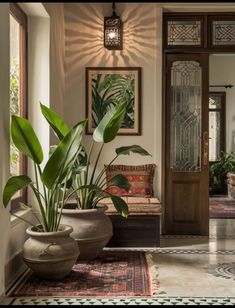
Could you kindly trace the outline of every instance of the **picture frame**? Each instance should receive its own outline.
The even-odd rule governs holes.
[[[128,104],[127,112],[124,118],[122,126],[119,130],[118,135],[141,135],[141,67],[86,67],[86,117],[88,121],[86,128],[86,134],[93,134],[94,129],[107,111],[117,104],[126,100]]]

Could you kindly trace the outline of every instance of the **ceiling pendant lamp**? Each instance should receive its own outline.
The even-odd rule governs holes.
[[[111,17],[104,17],[104,47],[110,50],[122,50],[123,48],[123,26],[122,21],[120,17],[116,15],[115,8],[115,2],[113,2],[112,7],[113,12]]]

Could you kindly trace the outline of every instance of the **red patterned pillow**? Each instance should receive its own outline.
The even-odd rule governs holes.
[[[106,191],[112,194],[120,196],[125,196],[132,195],[140,197],[153,197],[154,193],[153,192],[153,179],[154,173],[156,166],[155,164],[147,164],[145,165],[132,166],[126,165],[111,165],[107,167],[106,172],[106,180],[108,181],[117,174],[121,174],[125,176],[131,185],[129,192],[116,186],[108,187]]]

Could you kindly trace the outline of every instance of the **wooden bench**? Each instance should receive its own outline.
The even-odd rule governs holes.
[[[147,198],[123,197],[126,202],[127,202],[129,210],[129,214],[128,218],[124,218],[119,214],[117,212],[113,205],[111,200],[105,200],[101,202],[108,206],[106,213],[110,218],[113,224],[113,236],[107,246],[110,247],[160,247],[160,218],[162,211],[161,204],[157,198]]]

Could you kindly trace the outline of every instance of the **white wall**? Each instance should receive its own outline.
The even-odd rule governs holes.
[[[63,109],[65,90],[65,74],[64,70],[65,48],[65,37],[64,18],[64,14],[63,3],[44,3],[44,6],[50,16],[50,79],[50,107],[58,113],[62,115],[63,113]],[[50,140],[51,144],[57,143],[57,139],[51,129]]]
[[[9,74],[10,70],[9,65],[9,3],[1,3],[0,6],[0,66],[0,111],[0,138],[1,142],[0,159],[0,190],[1,194],[0,203],[0,267],[0,298],[4,292],[4,279],[5,281],[4,269],[7,244],[8,244],[10,225],[10,219],[8,209],[3,209],[2,198],[2,192],[5,184],[9,176],[9,117],[10,117],[9,112],[10,108],[9,107],[10,98],[9,100]]]
[[[224,85],[229,84],[234,85],[234,87],[230,89],[230,88],[224,89],[226,88],[210,88],[211,91],[226,91],[226,151],[228,152],[235,151],[235,56],[234,54],[221,55],[217,55],[211,55],[209,65],[209,81],[210,85]]]
[[[49,49],[50,25],[50,18],[30,16],[28,18],[28,59],[28,72],[29,76],[28,89],[28,117],[39,139],[43,149],[44,157],[42,169],[48,159],[49,155],[49,127],[40,110],[40,106],[39,102],[41,102],[48,107],[50,103],[50,72]],[[34,179],[34,168],[30,159],[29,161],[29,168],[28,173],[30,177]],[[29,204],[36,202],[33,194],[31,190],[28,191],[28,200]]]
[[[116,147],[135,144],[141,145],[152,154],[152,157],[145,157],[135,155],[119,158],[115,163],[131,164],[135,165],[155,162],[158,166],[154,183],[155,192],[160,198],[161,178],[161,141],[162,105],[161,98],[162,86],[161,82],[162,78],[162,41],[161,37],[162,25],[162,12],[160,7],[154,3],[117,3],[116,10],[121,17],[124,23],[124,47],[123,51],[112,51],[108,50],[103,47],[103,20],[104,16],[109,16],[112,12],[110,3],[68,3],[64,4],[65,23],[65,99],[63,107],[63,113],[67,121],[72,125],[85,118],[85,67],[126,66],[142,67],[142,136],[119,136],[110,144],[106,145],[98,167],[102,168],[104,163],[109,162],[114,156]],[[89,145],[92,138],[91,136],[85,136],[85,146]]]

